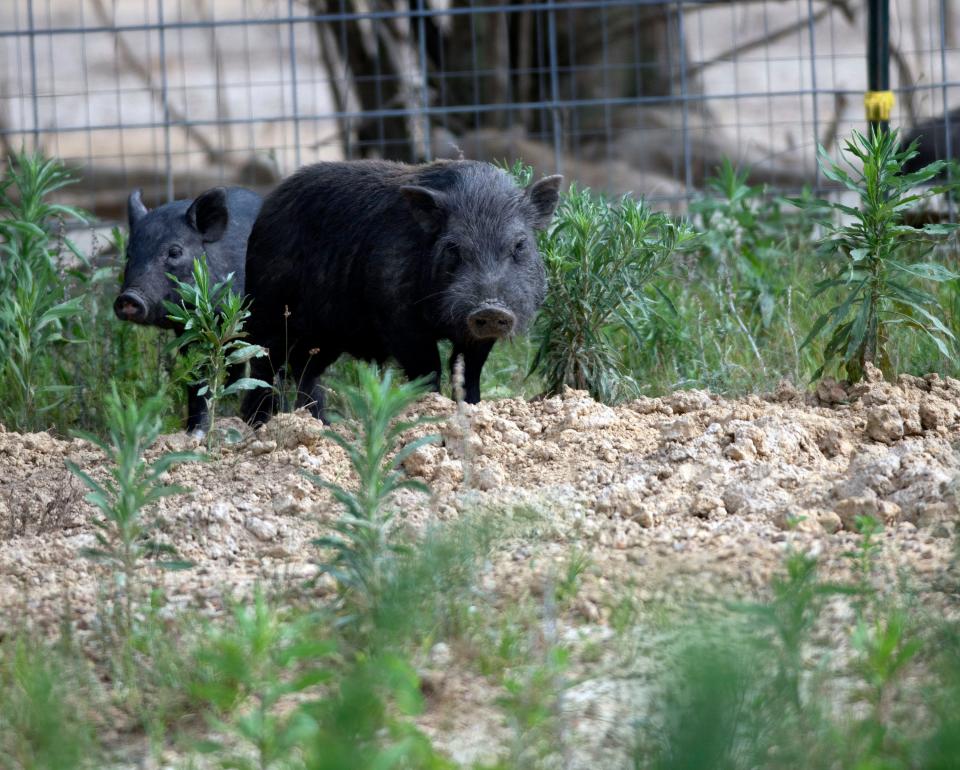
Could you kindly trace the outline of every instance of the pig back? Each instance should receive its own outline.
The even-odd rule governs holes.
[[[251,233],[246,257],[246,289],[253,302],[252,328],[270,330],[285,319],[290,328],[333,329],[365,323],[387,280],[394,286],[412,281],[421,261],[417,257],[430,248],[425,235],[413,219],[398,189],[413,178],[415,167],[384,162],[366,161],[316,164],[297,171],[267,197]]]

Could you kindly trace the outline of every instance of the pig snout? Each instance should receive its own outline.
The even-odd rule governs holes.
[[[127,291],[120,294],[116,299],[114,305],[114,309],[115,313],[120,320],[129,321],[137,323],[141,323],[146,321],[148,313],[147,305],[142,297],[133,291]]]
[[[501,305],[494,303],[484,303],[471,313],[467,319],[467,325],[470,332],[476,339],[499,339],[507,337],[512,334],[516,325],[516,319],[513,313]]]

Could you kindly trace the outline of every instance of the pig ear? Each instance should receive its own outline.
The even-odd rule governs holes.
[[[137,189],[132,192],[128,199],[128,220],[131,230],[135,223],[147,215],[148,210],[142,200],[142,189]]]
[[[427,233],[432,235],[438,233],[443,227],[447,214],[446,196],[442,192],[419,186],[402,186],[400,190],[417,222]]]
[[[532,205],[534,215],[533,228],[538,229],[545,229],[550,222],[559,200],[559,189],[564,177],[560,175],[552,175],[544,178],[530,185],[526,190],[526,196]]]
[[[226,190],[222,187],[216,187],[204,192],[195,199],[186,212],[187,221],[202,237],[204,242],[215,242],[222,237],[228,223],[228,214],[226,202]]]

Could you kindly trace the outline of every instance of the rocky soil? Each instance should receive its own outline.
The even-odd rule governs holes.
[[[587,554],[591,566],[561,632],[603,640],[609,632],[612,610],[626,591],[641,605],[662,606],[684,598],[764,592],[789,545],[819,554],[828,576],[848,572],[856,517],[863,515],[881,520],[883,580],[908,582],[920,600],[937,612],[956,611],[942,585],[953,585],[960,435],[960,381],[902,376],[892,385],[875,373],[855,387],[824,380],[814,392],[802,393],[785,384],[768,396],[729,400],[701,391],[682,391],[663,398],[644,398],[611,409],[574,390],[536,403],[512,399],[461,407],[438,395],[425,398],[417,409],[438,418],[443,443],[422,447],[405,461],[405,470],[430,484],[432,498],[412,494],[399,500],[404,525],[416,529],[475,510],[536,521],[528,536],[512,539],[489,566],[484,585],[502,598],[536,595],[576,548]],[[164,536],[196,568],[161,576],[170,604],[219,613],[227,596],[246,594],[255,581],[301,581],[315,574],[313,540],[340,514],[327,493],[304,477],[304,470],[330,481],[351,483],[347,459],[310,417],[283,414],[242,444],[210,462],[181,465],[170,478],[193,492],[160,502],[155,512]],[[102,455],[88,443],[38,434],[0,433],[0,633],[28,621],[55,628],[66,612],[81,633],[95,626],[103,568],[80,555],[95,542],[94,512],[63,464],[68,459],[98,477],[105,473]],[[503,729],[494,716],[483,726],[495,693],[469,674],[450,669],[447,650],[439,649],[428,663],[439,672],[423,726],[461,760],[482,756]],[[604,691],[617,685],[611,678],[567,693],[571,727],[598,751],[620,740],[618,722],[603,713]],[[165,436],[152,451],[183,448],[188,438],[182,434]]]

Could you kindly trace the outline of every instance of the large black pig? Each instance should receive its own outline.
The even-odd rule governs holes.
[[[122,320],[164,328],[175,328],[167,316],[164,301],[179,301],[174,284],[167,276],[168,272],[184,282],[192,282],[193,261],[205,253],[212,282],[218,282],[233,274],[232,289],[241,295],[244,291],[244,268],[247,240],[262,204],[261,195],[246,189],[217,187],[204,192],[193,200],[178,200],[148,211],[138,190],[131,194],[128,201],[129,235],[123,285],[114,305],[115,314]],[[188,388],[188,408],[187,431],[196,434],[204,434],[208,422],[205,398],[197,395],[199,385]]]
[[[558,201],[561,176],[549,176],[522,190],[505,171],[478,161],[444,161],[416,166],[381,161],[325,162],[303,168],[283,182],[266,200],[247,245],[246,288],[253,302],[249,330],[253,341],[269,349],[270,359],[255,360],[252,375],[270,381],[272,367],[285,370],[298,384],[298,406],[308,405],[315,416],[323,418],[323,395],[317,378],[343,353],[378,362],[394,357],[409,378],[431,377],[435,388],[440,388],[441,364],[437,343],[441,338],[453,341],[453,360],[463,355],[466,401],[480,401],[480,373],[494,342],[525,330],[545,296],[545,270],[536,245],[535,231],[547,227]],[[249,392],[242,412],[253,425],[266,421],[273,409],[271,393],[263,389]]]

